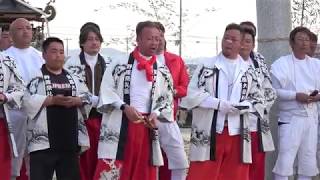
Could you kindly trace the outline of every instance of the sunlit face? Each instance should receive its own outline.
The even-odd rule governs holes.
[[[11,37],[15,45],[19,46],[20,47],[28,47],[30,44],[32,40],[32,27],[28,20],[22,19],[20,19],[13,24],[13,25]]]
[[[292,50],[297,53],[300,53],[305,54],[309,52],[310,50],[310,38],[308,34],[304,32],[300,32],[296,33],[296,34],[294,38],[294,41],[292,42],[291,43]]]
[[[63,68],[65,56],[64,53],[64,47],[61,43],[57,42],[52,42],[48,47],[46,51],[43,51],[43,58],[44,58],[46,62],[46,66],[50,69],[55,70],[60,70]]]
[[[245,33],[243,36],[241,43],[240,55],[244,58],[245,58],[245,59],[249,57],[250,53],[253,51],[254,47],[254,40],[252,36],[248,33]]]
[[[86,41],[82,44],[81,45],[83,48],[84,52],[85,52],[90,55],[94,55],[98,54],[101,48],[101,43],[102,43],[99,38],[97,34],[91,31],[88,34]]]
[[[222,42],[222,52],[225,57],[234,59],[235,58],[236,58],[239,53],[241,45],[241,34],[239,30],[233,29],[229,29],[231,30],[227,30],[224,34]]]
[[[157,52],[160,41],[160,32],[157,28],[153,27],[145,27],[137,38],[137,42],[139,49],[140,53],[144,55],[145,56],[151,56],[156,54]]]

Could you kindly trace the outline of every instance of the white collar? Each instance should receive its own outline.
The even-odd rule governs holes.
[[[85,52],[84,53],[86,61],[92,61],[90,60],[95,61],[97,61],[98,54],[94,55],[93,56],[88,54]]]

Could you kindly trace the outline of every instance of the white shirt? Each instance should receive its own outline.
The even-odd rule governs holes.
[[[133,64],[131,77],[130,88],[130,105],[137,109],[137,111],[141,112],[142,113],[150,113],[150,105],[151,99],[150,101],[151,94],[152,82],[146,80],[146,74],[145,70],[138,70],[137,66],[138,62],[135,60]],[[150,57],[151,58],[146,58],[148,59],[152,58]]]
[[[238,59],[234,60],[229,59],[224,57],[225,60],[224,63],[225,64],[227,68],[228,84],[228,100],[230,100],[230,96],[232,91],[233,86],[237,77],[235,77],[235,72],[237,65]]]
[[[165,65],[165,60],[164,53],[160,53],[162,54],[157,55],[157,62],[161,63],[161,64]]]
[[[41,52],[36,49],[32,47],[31,47],[24,49],[19,49],[13,46],[12,46],[6,50],[5,53],[10,56],[14,58],[17,65],[18,70],[23,79],[26,83],[30,81],[31,80],[31,76],[33,72],[37,72],[42,66],[45,63],[42,57]]]
[[[293,64],[294,70],[293,68],[294,78],[294,82],[293,82],[296,88],[297,92],[303,92],[308,94],[312,92],[312,91],[316,89],[316,79],[318,75],[317,76],[313,70],[312,65],[310,64],[308,59],[305,58],[305,59],[300,60],[292,56],[293,58]]]
[[[253,61],[249,56],[247,60],[243,59],[245,60],[243,61],[249,65],[253,66]]]
[[[300,103],[295,99],[296,93],[301,92],[308,94],[314,90],[319,88],[319,80],[317,79],[319,70],[319,63],[314,59],[307,56],[305,59],[299,60],[293,54],[289,54],[291,55],[284,56],[275,61],[271,66],[272,80],[274,88],[276,89],[279,101],[279,121],[284,122],[289,122],[292,116],[296,116],[313,117],[317,114],[317,109],[315,103],[305,104]]]
[[[228,94],[227,98],[223,99],[225,98],[220,97],[217,99],[216,99],[212,96],[211,96],[207,98],[203,101],[201,103],[199,106],[205,108],[212,108],[217,109],[219,103],[219,99],[225,100],[229,100],[232,92],[232,89],[236,79],[237,79],[239,74],[235,76],[235,71],[237,66],[239,62],[239,59],[233,60],[225,58],[222,54],[221,56],[222,60],[222,63],[226,66],[227,70],[227,74],[228,84]]]
[[[97,62],[98,58],[98,54],[97,54],[93,56],[86,53],[84,53],[86,62],[89,66],[91,70],[92,74],[92,91],[94,95],[95,89],[95,66]]]

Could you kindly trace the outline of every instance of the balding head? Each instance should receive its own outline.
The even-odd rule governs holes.
[[[9,31],[10,33],[10,35],[13,41],[13,45],[17,48],[22,49],[27,48],[29,47],[32,40],[32,27],[30,23],[27,19],[23,18],[19,18],[17,19],[11,23]]]

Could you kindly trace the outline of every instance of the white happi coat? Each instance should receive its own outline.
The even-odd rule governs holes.
[[[131,69],[132,65],[128,64],[128,57],[119,57],[112,60],[111,64],[107,68],[104,74],[100,90],[100,98],[98,107],[98,111],[103,112],[102,122],[98,150],[98,158],[103,159],[117,159],[117,153],[119,149],[119,143],[122,121],[123,112],[119,109],[114,107],[114,104],[120,104],[124,102],[124,92],[129,93],[130,91],[128,84],[125,85],[125,75],[127,83],[132,77],[126,75]],[[172,79],[169,70],[161,63],[157,63],[157,70],[155,79],[156,81],[151,104],[151,112],[159,113],[158,120],[171,122],[174,121],[173,108],[173,88]],[[126,132],[126,129],[122,130]]]
[[[25,94],[24,101],[24,107],[28,116],[27,143],[28,151],[29,153],[34,151],[47,149],[50,148],[49,140],[46,107],[42,106],[44,102],[47,97],[46,86],[45,81],[49,82],[44,76],[40,68],[38,71],[32,74],[32,78],[27,84],[27,90]],[[90,100],[87,88],[85,84],[81,82],[77,77],[68,72],[69,76],[75,84],[75,92],[76,96],[81,97],[84,105],[78,108],[78,143],[81,148],[81,151],[84,151],[90,147],[89,139],[87,131],[84,120],[87,120],[88,110],[90,107]],[[72,86],[72,81],[70,83]]]
[[[29,81],[31,77],[30,77],[32,73],[40,68],[44,62],[41,52],[31,46],[27,48],[21,49],[16,47],[12,46],[5,51],[4,52],[13,58],[17,66],[18,71],[25,83]],[[25,111],[23,107],[20,109],[13,109],[9,111],[9,115],[12,121],[12,127],[14,136],[16,141],[19,157],[16,158],[12,158],[12,176],[20,176],[20,171],[25,154],[26,150],[26,143],[27,136],[26,138],[27,126],[27,119]]]
[[[17,70],[17,68],[14,60],[8,56],[2,53],[0,53],[0,93],[4,93],[8,100],[8,102],[4,103],[3,106],[4,111],[4,115],[8,124],[9,129],[9,133],[11,140],[11,144],[13,152],[15,156],[18,156],[17,151],[16,143],[13,136],[12,127],[12,123],[9,115],[8,114],[8,110],[13,109],[20,109],[25,88],[21,77]]]
[[[85,83],[86,81],[85,66],[87,65],[83,64],[87,62],[81,62],[80,56],[78,55],[74,56],[73,55],[70,59],[66,60],[65,65],[64,63],[64,68],[67,69],[76,76],[83,82]],[[98,101],[98,97],[96,97],[94,96],[94,92],[93,92],[91,93],[90,93],[92,105],[93,105],[92,108],[97,106]],[[105,63],[104,67],[106,68],[111,62],[111,57],[108,57],[104,58],[103,56],[104,63]],[[99,53],[97,59],[100,55],[102,57]],[[91,110],[90,108],[89,113]]]
[[[272,83],[270,74],[266,63],[264,58],[260,53],[254,52],[253,51],[251,58],[253,62],[253,67],[255,68],[258,78],[259,84],[263,87],[260,89],[264,92],[262,93],[264,96],[264,105],[265,103],[267,113],[269,113],[270,109],[272,106],[277,97],[276,94],[276,90],[272,87]]]
[[[188,87],[188,92],[186,97],[182,99],[180,106],[184,108],[191,109],[193,114],[192,124],[190,158],[191,161],[203,161],[210,160],[210,140],[212,135],[216,135],[210,132],[215,108],[203,108],[198,106],[209,96],[215,97],[216,88],[218,88],[218,99],[227,100],[228,90],[227,68],[224,63],[224,61],[222,53],[215,57],[203,60],[198,66],[192,77],[192,78]],[[258,113],[258,116],[262,116],[264,109],[261,92],[258,88],[258,82],[255,70],[251,67],[239,56],[239,61],[235,71],[235,78],[236,78],[230,97],[230,102],[237,104],[240,102],[245,102],[250,105],[250,111]],[[231,136],[240,134],[240,114],[228,115],[228,129]],[[217,114],[216,133],[222,133],[225,121],[225,114],[219,111]],[[251,160],[251,149],[246,152],[245,156],[249,157],[248,164]],[[219,71],[218,87],[216,87],[216,79],[217,71]],[[245,130],[246,136],[250,136],[248,126]],[[244,121],[248,121],[248,112],[244,117]],[[250,147],[250,138],[245,137]]]
[[[74,56],[70,57],[70,59],[66,60],[64,67],[64,68],[68,69],[75,75],[81,78],[81,80],[85,81],[86,77],[85,72],[85,65],[81,63],[81,61],[79,55]],[[105,63],[106,68],[111,62],[111,57],[103,57]]]
[[[269,71],[264,58],[262,55],[256,52],[252,52],[250,55],[251,58],[253,63],[253,67],[255,68],[257,75],[259,84],[261,85],[261,89],[264,100],[263,102],[266,108],[263,115],[262,119],[257,120],[259,118],[252,114],[250,114],[250,131],[258,131],[260,139],[260,141],[259,139],[260,144],[259,148],[264,152],[272,151],[275,149],[271,133],[269,122],[269,115],[270,109],[276,99],[276,92],[274,88],[272,87],[272,83]]]

